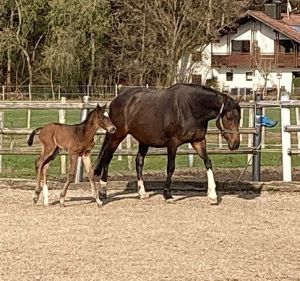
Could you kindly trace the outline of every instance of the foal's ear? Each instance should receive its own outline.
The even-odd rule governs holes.
[[[100,114],[101,116],[105,113],[107,105],[106,103],[103,107],[100,107],[99,103],[97,106],[98,111],[99,110],[100,110]]]

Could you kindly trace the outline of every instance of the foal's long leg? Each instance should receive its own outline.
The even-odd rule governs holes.
[[[117,132],[116,133],[112,135],[107,133],[100,153],[96,161],[95,168],[94,173],[95,171],[95,175],[99,176],[101,175],[100,185],[99,198],[102,199],[106,199],[107,197],[107,193],[106,189],[108,174],[108,168],[114,153],[121,141],[126,137],[127,133],[123,133]]]
[[[211,204],[217,204],[218,202],[216,191],[216,186],[213,173],[212,170],[212,164],[210,159],[207,154],[206,147],[206,140],[204,139],[200,141],[195,141],[191,143],[193,147],[202,159],[206,168],[207,172],[208,188],[208,198]]]
[[[78,154],[70,154],[69,158],[70,160],[69,168],[69,172],[66,183],[65,184],[62,191],[61,190],[60,197],[60,205],[63,206],[64,206],[64,203],[67,190],[71,182],[73,182],[75,178],[75,172],[76,168],[77,160],[79,156]]]
[[[43,183],[43,192],[44,204],[46,207],[49,203],[49,198],[48,200],[49,195],[47,181],[47,171],[52,161],[55,159],[59,152],[59,148],[57,147],[51,156],[49,157],[48,158],[44,164],[43,169],[42,167]]]
[[[55,151],[55,147],[51,149],[48,148],[48,149],[43,148],[43,150],[41,154],[36,161],[37,179],[36,185],[35,192],[33,199],[34,204],[36,204],[39,198],[40,193],[42,188],[41,185],[41,181],[42,171],[45,164],[52,160],[52,156]]]
[[[167,178],[164,187],[164,193],[163,193],[165,200],[171,199],[173,198],[171,194],[171,188],[170,190],[171,180],[172,176],[175,169],[175,161],[177,149],[177,146],[173,145],[167,147],[168,158],[167,167]]]
[[[141,199],[149,197],[145,190],[143,179],[142,171],[144,164],[144,159],[148,151],[149,146],[139,143],[138,153],[135,160],[136,162],[137,181],[137,187],[138,193]]]
[[[98,206],[102,206],[103,204],[103,203],[99,198],[99,196],[96,187],[94,176],[94,172],[91,161],[90,153],[89,153],[82,157],[82,158],[90,183],[92,191],[93,197],[94,197],[96,202],[97,202]]]

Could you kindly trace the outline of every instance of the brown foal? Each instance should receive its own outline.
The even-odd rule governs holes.
[[[90,182],[93,195],[99,207],[104,203],[100,199],[96,187],[94,177],[94,171],[92,167],[90,154],[95,143],[94,140],[94,136],[99,128],[103,128],[109,133],[113,134],[116,130],[116,128],[113,124],[105,111],[107,106],[100,107],[98,103],[96,108],[88,114],[86,119],[82,123],[73,125],[68,125],[57,123],[53,123],[37,128],[31,133],[27,142],[30,147],[33,143],[33,139],[35,134],[39,133],[39,138],[42,145],[42,151],[40,155],[36,160],[35,164],[37,175],[37,181],[33,201],[35,205],[39,198],[41,191],[41,177],[43,177],[43,185],[44,205],[48,206],[47,170],[50,164],[55,158],[61,150],[67,151],[69,155],[69,173],[66,182],[60,195],[60,202],[61,206],[64,206],[65,197],[69,185],[75,178],[76,163],[79,157],[82,157],[85,168]]]

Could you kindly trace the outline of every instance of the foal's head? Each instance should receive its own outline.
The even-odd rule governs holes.
[[[233,100],[230,96],[225,97],[225,98],[219,114],[217,118],[216,124],[222,135],[224,137],[228,144],[229,149],[231,150],[235,150],[239,148],[240,142],[239,130],[240,118],[240,107],[237,101]]]
[[[112,123],[107,112],[106,111],[106,103],[102,108],[98,103],[97,106],[95,110],[96,114],[96,120],[98,127],[100,127],[104,129],[109,133],[111,134],[115,133],[116,129],[115,125]]]

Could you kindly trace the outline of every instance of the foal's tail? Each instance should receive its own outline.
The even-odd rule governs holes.
[[[32,132],[29,137],[27,141],[28,146],[31,146],[33,143],[34,136],[38,133],[39,133],[39,132],[42,127],[39,127],[34,130]]]

